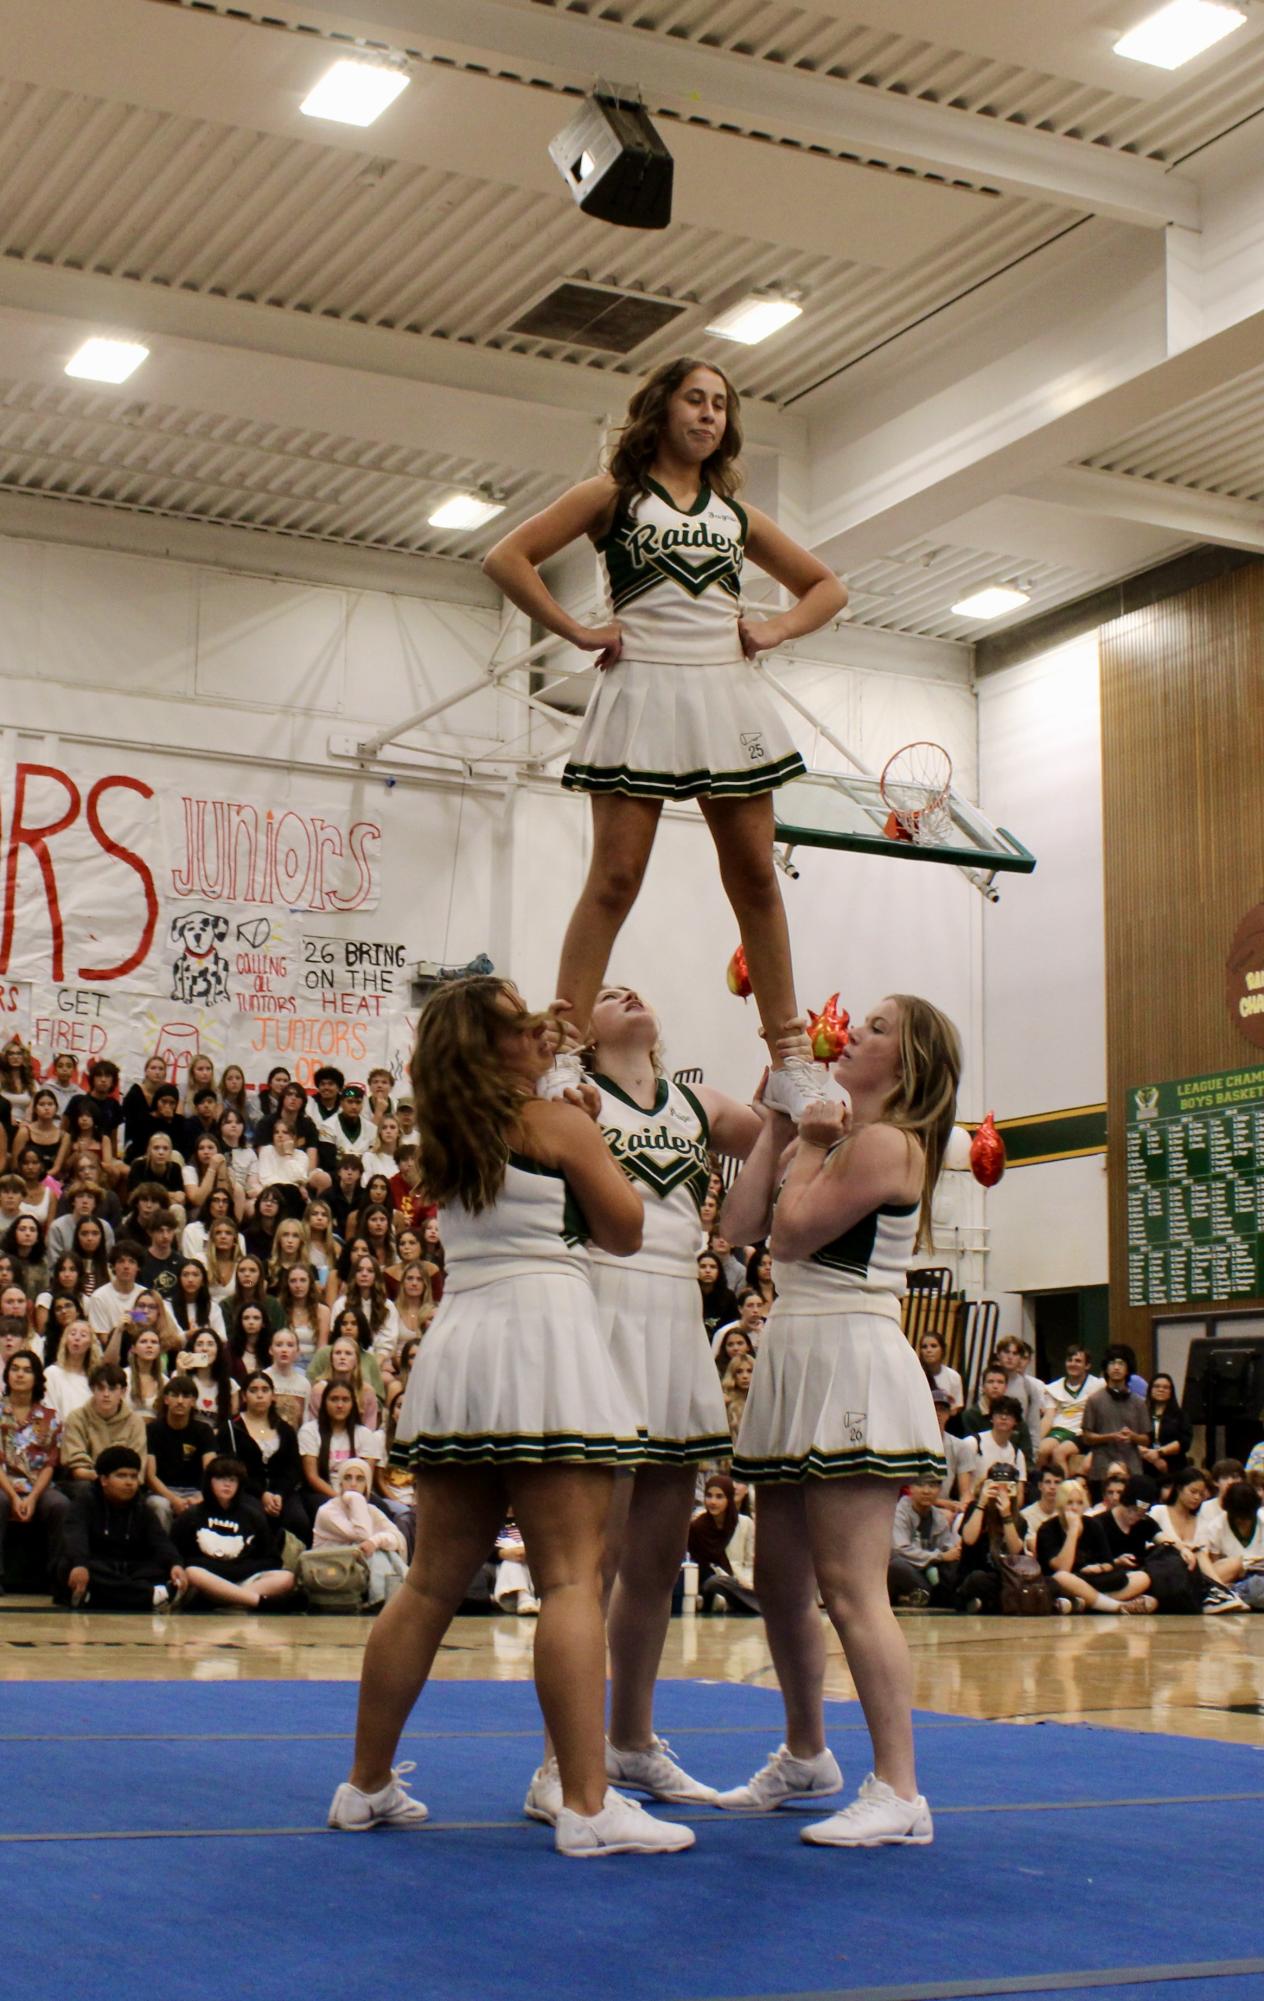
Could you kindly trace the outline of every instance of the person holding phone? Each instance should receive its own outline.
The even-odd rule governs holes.
[[[1024,1551],[1024,1527],[1018,1510],[1019,1482],[1015,1467],[1003,1461],[993,1464],[980,1481],[960,1522],[959,1535],[961,1547],[956,1603],[958,1610],[973,1614],[999,1612],[1002,1577],[996,1558],[1001,1554],[1016,1556]]]

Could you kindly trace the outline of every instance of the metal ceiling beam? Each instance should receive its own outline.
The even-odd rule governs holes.
[[[638,86],[649,108],[800,141],[995,188],[1007,193],[1156,230],[1173,223],[1199,227],[1198,187],[1156,162],[1000,120],[738,55],[535,4],[533,0],[363,0],[349,7],[340,0],[305,0],[278,8],[274,0],[269,12],[369,34],[427,53],[438,44],[444,52],[461,51],[589,86],[598,78]]]
[[[604,426],[630,393],[628,377],[434,338],[152,284],[6,258],[0,261],[0,307],[82,322],[86,329],[208,343],[238,356],[241,373],[248,378],[268,361],[306,363],[375,379],[401,421],[424,420],[426,448],[580,478],[590,470]],[[758,450],[803,450],[807,421],[749,397],[741,412],[746,442]],[[365,419],[349,385],[330,375],[331,403],[316,424],[330,430],[360,429]],[[193,396],[192,407],[213,407]]]
[[[1026,492],[1076,461],[1108,451],[1112,443],[1221,384],[1264,364],[1264,313],[1262,309],[1205,341],[1169,356],[1147,360],[1142,351],[1130,369],[1106,369],[1069,408],[1057,409],[1057,398],[1017,395],[995,411],[995,423],[971,435],[968,425],[947,442],[937,464],[909,462],[891,469],[883,499],[875,487],[841,512],[829,509],[809,539],[821,558],[846,576],[849,568],[934,531],[1001,493]],[[1207,525],[1205,509],[1198,529],[1185,520],[1173,524],[1182,534],[1201,534]],[[1241,533],[1241,520],[1224,523]],[[927,412],[927,429],[933,425],[934,409]]]
[[[1071,466],[1050,473],[1023,489],[1025,496],[1087,513],[1142,523],[1188,535],[1201,541],[1264,554],[1264,506],[1138,476],[1081,466]]]
[[[370,591],[497,611],[502,600],[476,563],[341,545],[230,525],[166,517],[102,503],[0,490],[0,537],[26,541],[61,544],[186,563],[228,572],[357,591]]]

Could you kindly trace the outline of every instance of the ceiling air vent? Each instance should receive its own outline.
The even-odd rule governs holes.
[[[511,324],[509,331],[537,339],[587,347],[611,353],[627,354],[689,309],[685,303],[572,280],[554,286]]]

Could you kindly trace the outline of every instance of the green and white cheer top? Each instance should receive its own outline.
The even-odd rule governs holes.
[[[490,1283],[536,1274],[569,1274],[588,1277],[587,1223],[563,1174],[526,1156],[510,1152],[500,1193],[494,1203],[475,1215],[458,1202],[440,1206],[440,1232],[445,1252],[444,1298]]]
[[[735,501],[722,499],[704,484],[692,509],[682,511],[656,482],[649,481],[649,491],[627,506],[621,501],[609,532],[597,542],[608,617],[619,621],[623,635],[622,657],[628,661],[681,665],[736,661],[744,658],[736,626],[742,610],[741,575],[748,530],[746,513]]]
[[[588,1250],[592,1263],[634,1266],[637,1270],[697,1280],[697,1258],[705,1242],[699,1214],[711,1171],[708,1121],[699,1100],[685,1087],[660,1077],[653,1110],[642,1109],[608,1078],[596,1073],[591,1080],[601,1092],[600,1126],[613,1157],[644,1199],[643,1247],[631,1259],[614,1259],[594,1245]]]

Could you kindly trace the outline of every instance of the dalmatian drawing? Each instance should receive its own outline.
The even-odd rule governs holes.
[[[229,961],[218,948],[229,932],[229,921],[225,917],[202,910],[195,910],[173,919],[170,928],[170,942],[180,950],[173,963],[171,999],[187,1004],[208,1004],[226,1003],[231,999],[228,981]]]

